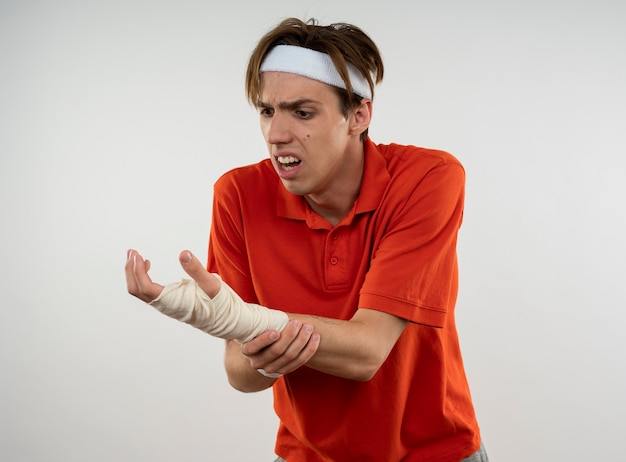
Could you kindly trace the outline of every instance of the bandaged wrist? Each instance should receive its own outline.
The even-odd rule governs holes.
[[[200,289],[194,280],[184,279],[180,282],[167,285],[158,297],[149,304],[165,315],[195,327],[213,336],[225,339],[232,339],[243,343],[270,329],[282,331],[289,321],[287,314],[281,311],[272,309],[256,304],[244,302],[233,289],[220,279],[221,289],[213,299]]]

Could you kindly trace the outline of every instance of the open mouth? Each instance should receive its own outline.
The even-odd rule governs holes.
[[[278,163],[282,170],[287,171],[292,169],[299,165],[302,161],[292,156],[278,156],[277,159]]]

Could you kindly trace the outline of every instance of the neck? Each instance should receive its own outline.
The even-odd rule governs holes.
[[[352,208],[359,194],[361,186],[364,168],[364,153],[362,153],[357,164],[352,166],[353,174],[341,181],[337,187],[322,194],[310,194],[303,196],[313,211],[319,215],[334,226],[338,224],[349,212]]]
[[[305,199],[313,211],[319,215],[331,224],[331,225],[336,226],[348,213],[353,205],[354,201],[347,207],[342,208],[334,207],[329,207],[323,204],[319,204],[315,202],[310,196],[305,196]]]

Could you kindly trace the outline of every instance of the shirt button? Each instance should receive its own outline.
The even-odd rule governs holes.
[[[333,257],[330,260],[330,262],[332,265],[336,265],[338,263],[338,259],[337,257]]]

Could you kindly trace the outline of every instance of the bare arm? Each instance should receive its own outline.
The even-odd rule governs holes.
[[[305,322],[310,322],[323,340],[313,358],[306,364],[310,367],[334,375],[355,380],[364,381],[371,379],[383,364],[407,324],[406,320],[384,312],[368,309],[359,309],[349,321],[344,321],[326,318],[296,315]]]
[[[227,370],[230,381],[245,383],[245,368],[229,367],[247,361],[249,365],[248,370],[253,372],[260,368],[272,373],[289,373],[305,364],[309,367],[326,373],[353,380],[364,381],[371,379],[383,363],[407,324],[407,321],[390,314],[368,309],[359,309],[351,320],[345,321],[314,316],[290,313],[289,317],[300,322],[305,326],[310,325],[319,336],[319,345],[313,355],[307,354],[307,348],[311,342],[302,344],[302,350],[293,345],[293,333],[288,333],[287,328],[277,340],[272,340],[271,336],[276,334],[275,330],[266,332],[249,342],[227,350]]]

